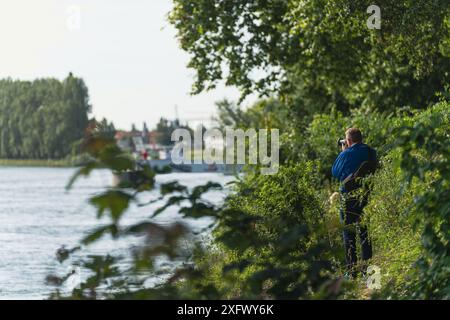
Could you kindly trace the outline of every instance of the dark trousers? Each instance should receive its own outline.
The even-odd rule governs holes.
[[[372,248],[370,240],[368,236],[368,232],[366,227],[360,224],[364,207],[367,203],[367,201],[362,201],[358,199],[352,198],[347,195],[342,195],[340,216],[341,214],[341,220],[344,224],[343,238],[344,242],[346,265],[347,271],[352,277],[356,277],[356,273],[355,266],[357,262],[356,243],[356,233],[359,229],[359,236],[361,243],[361,252],[362,260],[365,261],[372,257]]]

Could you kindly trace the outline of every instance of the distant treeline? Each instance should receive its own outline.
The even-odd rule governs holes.
[[[40,79],[33,81],[0,80],[0,158],[15,159],[60,159],[69,155],[75,142],[81,139],[88,124],[88,114],[91,108],[89,103],[88,90],[83,80],[70,74],[63,82],[56,79]]]

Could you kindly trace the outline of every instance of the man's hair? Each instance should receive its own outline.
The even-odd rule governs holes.
[[[363,140],[361,131],[357,128],[350,128],[346,130],[345,135],[346,133],[346,138],[350,138],[354,143],[361,143],[362,141]]]

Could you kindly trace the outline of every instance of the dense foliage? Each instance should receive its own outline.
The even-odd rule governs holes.
[[[361,278],[348,282],[343,280],[343,253],[340,235],[342,227],[338,219],[338,204],[328,198],[336,187],[319,168],[332,164],[310,159],[294,164],[285,163],[276,175],[266,176],[249,172],[243,179],[236,182],[232,193],[223,206],[215,206],[208,202],[206,193],[221,186],[211,183],[190,190],[174,181],[158,186],[162,197],[150,202],[165,199],[166,205],[149,214],[149,219],[127,227],[121,226],[120,220],[131,204],[139,201],[139,194],[155,187],[151,170],[146,171],[138,186],[123,185],[109,189],[91,199],[100,216],[108,215],[111,223],[94,230],[83,239],[82,243],[87,246],[107,234],[117,238],[133,235],[145,235],[142,246],[133,248],[133,267],[125,271],[118,271],[119,256],[98,256],[82,263],[84,267],[91,269],[92,275],[68,297],[75,298],[304,298],[440,298],[448,298],[449,232],[449,176],[448,157],[450,129],[450,106],[448,102],[442,102],[429,109],[413,114],[402,112],[396,116],[384,117],[374,112],[346,117],[340,114],[321,115],[311,123],[303,138],[315,158],[328,149],[337,154],[337,150],[322,143],[312,144],[319,132],[326,130],[340,132],[341,122],[329,123],[332,118],[348,123],[359,123],[364,120],[368,142],[384,135],[386,140],[374,142],[380,152],[380,169],[368,181],[371,191],[364,221],[369,228],[375,253],[371,263],[381,269],[381,289],[373,291],[366,288],[366,280]],[[79,174],[88,174],[92,169],[108,167],[117,174],[133,167],[133,162],[116,147],[112,141],[95,134],[86,139],[85,148],[95,160],[80,169]],[[171,205],[178,205],[183,216],[196,219],[207,216],[215,218],[215,223],[210,226],[214,240],[207,242],[191,233],[182,223],[162,227],[152,220]],[[173,261],[185,261],[172,271],[172,276],[158,287],[145,287],[144,282],[160,272],[154,261],[162,255]],[[61,291],[53,296],[61,298]],[[185,247],[186,240],[193,245]]]
[[[273,95],[244,110],[226,99],[218,103],[220,125],[244,128],[279,128],[281,132],[281,165],[278,174],[265,176],[250,168],[244,176],[236,178],[230,195],[222,206],[208,203],[207,192],[220,187],[212,182],[189,190],[175,181],[159,186],[164,207],[149,213],[149,219],[126,229],[119,222],[131,203],[138,201],[138,194],[155,187],[153,172],[146,170],[139,186],[124,185],[109,189],[91,199],[100,216],[109,214],[111,224],[94,231],[83,240],[86,245],[107,234],[117,238],[135,234],[144,235],[146,240],[140,248],[134,248],[132,269],[118,272],[117,257],[99,256],[83,263],[92,275],[67,298],[285,298],[292,299],[343,298],[450,299],[449,269],[450,174],[449,31],[449,1],[378,1],[382,11],[382,30],[370,30],[365,26],[369,1],[235,0],[174,0],[175,6],[169,18],[177,29],[182,48],[191,54],[190,66],[197,71],[194,93],[213,87],[220,78],[241,88],[243,95],[255,92]],[[378,151],[380,165],[377,172],[364,181],[370,194],[363,221],[368,227],[375,251],[370,265],[380,267],[380,289],[367,286],[372,277],[345,280],[341,234],[343,227],[338,219],[339,202],[332,195],[339,186],[330,176],[330,168],[339,151],[335,143],[351,125],[362,129],[366,142]],[[95,132],[87,137],[86,149],[94,160],[78,173],[85,174],[98,167],[106,167],[119,174],[134,165],[112,144]],[[206,231],[208,241],[202,240],[178,223],[168,226],[157,225],[151,218],[176,204],[183,216],[191,218],[212,217],[215,221]],[[161,285],[150,287],[143,283],[160,272],[155,261],[160,256],[180,262]],[[187,237],[192,246],[179,246]],[[58,290],[53,297],[66,297]]]
[[[88,114],[90,110],[88,91],[82,79],[76,78],[70,74],[65,80],[59,81],[55,79],[41,79],[33,81],[16,81],[9,79],[0,81],[0,158],[19,159],[62,159],[71,153],[73,144],[81,139],[88,124]]]
[[[155,131],[159,134],[158,135],[156,140],[159,144],[163,145],[168,146],[173,144],[172,137],[172,132],[177,129],[185,129],[190,131],[192,136],[192,131],[193,131],[189,126],[183,125],[180,124],[178,119],[174,120],[175,121],[170,121],[164,118],[160,118],[159,122],[157,123]]]
[[[436,101],[435,92],[442,91],[449,78],[449,1],[435,1],[385,0],[376,2],[381,9],[382,25],[380,30],[367,29],[366,22],[370,15],[365,12],[372,1],[334,0],[253,0],[249,1],[229,0],[174,0],[175,7],[171,14],[170,19],[177,29],[181,47],[192,55],[189,66],[195,70],[197,75],[192,92],[198,92],[215,87],[218,80],[225,79],[226,83],[240,87],[244,95],[254,92],[266,94],[271,92],[284,93],[299,115],[307,113],[327,111],[332,107],[345,111],[352,107],[369,106],[382,111],[405,105],[422,108]]]

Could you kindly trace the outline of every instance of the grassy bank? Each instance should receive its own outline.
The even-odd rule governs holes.
[[[63,159],[61,160],[47,159],[49,160],[31,159],[0,159],[0,166],[8,166],[31,167],[69,167],[73,166],[73,162],[72,161]]]

